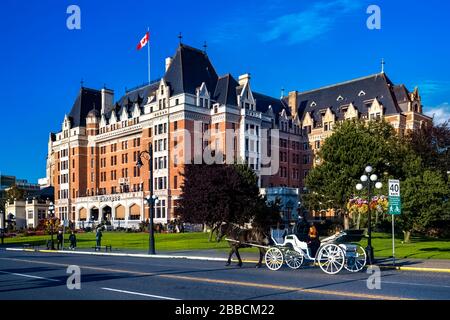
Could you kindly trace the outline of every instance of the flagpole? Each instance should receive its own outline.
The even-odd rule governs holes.
[[[148,82],[150,85],[151,80],[150,75],[150,39],[148,39],[148,44],[147,42],[148,50]],[[148,29],[148,36],[149,34],[149,27]]]

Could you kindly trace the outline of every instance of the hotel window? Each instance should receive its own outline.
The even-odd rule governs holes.
[[[309,143],[308,142],[304,142],[303,145],[303,150],[308,150],[309,148]]]
[[[179,103],[179,99],[176,99],[175,101],[175,105],[178,105]]]
[[[381,113],[373,113],[375,114],[370,114],[370,120],[381,120]]]
[[[165,200],[161,200],[161,216],[162,218],[166,218],[166,207]]]
[[[320,141],[315,141],[315,149],[320,149],[321,144]]]
[[[215,125],[215,133],[218,133],[219,131],[219,125],[217,122]]]
[[[178,189],[178,176],[174,176],[174,189]]]
[[[178,125],[177,121],[174,121],[174,131],[178,130]]]
[[[303,164],[309,164],[309,156],[307,155],[303,155]]]

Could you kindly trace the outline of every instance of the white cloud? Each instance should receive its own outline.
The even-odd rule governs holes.
[[[434,107],[429,107],[425,108],[425,114],[429,116],[434,118],[435,125],[436,124],[441,124],[447,121],[450,121],[450,103],[446,102],[442,104]]]
[[[427,80],[418,85],[421,95],[430,95],[439,94],[443,92],[446,92],[450,86],[450,82],[443,81]]]
[[[320,2],[316,3],[307,9],[299,12],[280,16],[268,22],[268,30],[260,34],[261,41],[266,42],[272,41],[284,37],[286,37],[289,44],[302,43],[313,39],[321,35],[326,33],[332,29],[334,25],[342,15],[355,10],[361,8],[361,2],[353,0],[337,0],[329,2]]]

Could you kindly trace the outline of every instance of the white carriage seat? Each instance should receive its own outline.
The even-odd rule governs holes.
[[[295,240],[296,247],[300,248],[304,251],[307,251],[308,247],[307,243],[303,241],[300,241],[297,236],[294,236],[294,240]]]

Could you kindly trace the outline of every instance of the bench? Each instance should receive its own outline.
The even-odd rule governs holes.
[[[105,248],[105,252],[109,252],[108,251],[112,252],[112,245],[106,245],[104,246]],[[101,246],[95,246],[93,247],[92,248],[96,251],[101,251]]]

